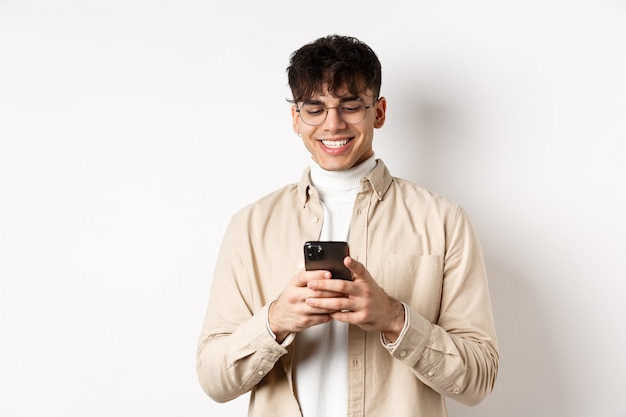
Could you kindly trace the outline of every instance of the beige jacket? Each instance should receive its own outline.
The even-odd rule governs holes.
[[[380,159],[375,168],[363,181],[355,202],[349,240],[351,256],[363,263],[387,293],[408,306],[408,323],[396,343],[386,347],[378,333],[368,333],[355,326],[349,328],[348,358],[349,392],[348,416],[446,417],[444,395],[471,406],[478,403],[492,391],[498,370],[498,350],[486,273],[480,244],[462,208],[407,181],[392,177]],[[323,220],[323,208],[311,183],[308,168],[300,183],[287,186],[246,207],[234,216],[225,235],[217,261],[197,354],[197,371],[201,385],[210,397],[219,402],[228,401],[251,390],[249,416],[295,417],[300,415],[292,378],[292,358],[297,339],[287,347],[280,346],[268,332],[265,319],[268,304],[276,298],[293,275],[303,267],[303,242],[319,238]]]

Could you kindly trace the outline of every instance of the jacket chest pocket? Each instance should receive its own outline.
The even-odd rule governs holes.
[[[382,271],[382,279],[380,283],[388,294],[397,300],[405,303],[433,323],[437,323],[441,302],[443,279],[442,259],[436,255],[424,255],[388,254],[383,258]]]

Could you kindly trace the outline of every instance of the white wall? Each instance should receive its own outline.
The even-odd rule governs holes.
[[[297,181],[308,159],[290,126],[285,70],[291,52],[306,42],[331,32],[359,36],[377,51],[383,63],[383,94],[388,98],[388,121],[375,140],[376,150],[397,175],[419,182],[463,205],[473,220],[485,248],[501,349],[501,372],[494,394],[473,410],[450,403],[450,416],[567,417],[626,416],[623,376],[626,369],[624,317],[626,206],[625,188],[626,94],[626,2],[605,0],[349,2],[209,2],[196,0],[4,1],[0,8],[0,416],[244,416],[246,397],[224,405],[213,403],[199,388],[195,374],[195,349],[216,254],[227,221],[236,209],[287,182]]]

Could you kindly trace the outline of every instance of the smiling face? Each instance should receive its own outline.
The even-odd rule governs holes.
[[[386,110],[386,99],[382,97],[376,100],[371,89],[357,96],[351,94],[344,88],[331,94],[324,84],[320,92],[310,98],[306,103],[313,103],[320,106],[323,111],[327,111],[327,115],[324,121],[318,125],[312,126],[304,123],[298,112],[303,103],[297,103],[291,108],[294,131],[300,135],[305,146],[311,154],[313,160],[319,164],[322,169],[329,171],[336,171],[347,170],[361,163],[373,155],[373,144],[374,128],[380,128],[384,125]],[[358,100],[365,106],[370,106],[365,112],[365,118],[357,124],[348,124],[339,116],[339,108],[345,103]],[[323,110],[324,106],[328,110]]]

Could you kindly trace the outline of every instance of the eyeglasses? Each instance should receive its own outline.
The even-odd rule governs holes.
[[[359,123],[364,120],[367,110],[376,102],[376,98],[371,105],[367,106],[359,100],[352,100],[344,102],[339,106],[335,107],[326,107],[319,103],[303,103],[300,107],[296,109],[302,121],[309,126],[317,126],[323,123],[326,119],[330,109],[336,109],[341,120],[347,124],[354,125]]]

